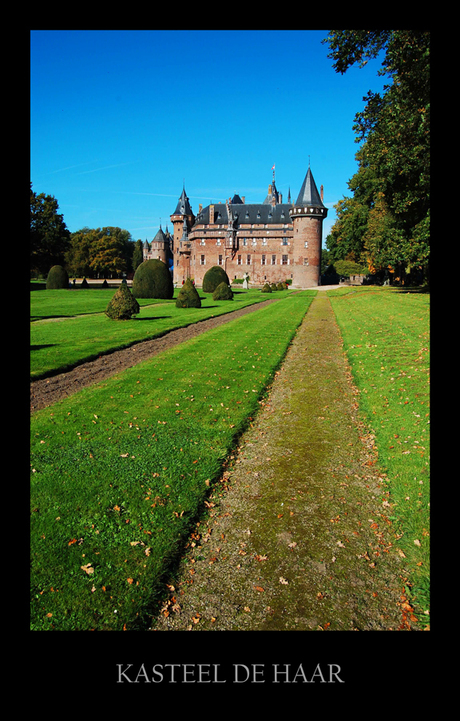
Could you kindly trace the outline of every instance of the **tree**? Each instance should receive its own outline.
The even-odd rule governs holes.
[[[336,71],[343,73],[354,64],[365,65],[368,59],[383,55],[382,65],[379,74],[388,76],[390,83],[384,86],[383,94],[368,92],[364,110],[355,116],[356,142],[363,143],[357,155],[360,169],[349,184],[354,193],[353,202],[348,201],[339,208],[340,213],[339,224],[332,235],[329,248],[343,258],[343,246],[339,251],[340,237],[352,229],[353,242],[367,256],[369,264],[376,269],[384,269],[389,257],[407,273],[416,268],[423,268],[425,275],[429,275],[430,210],[430,32],[417,30],[333,30],[327,39]]]
[[[58,213],[58,203],[54,197],[43,193],[36,195],[30,183],[30,271],[46,275],[51,266],[64,264],[65,254],[70,242],[70,234],[63,220],[63,215]]]
[[[143,262],[143,243],[139,238],[134,245],[134,249],[132,259],[132,269],[135,271],[139,265]]]
[[[69,248],[66,257],[66,262],[69,272],[74,275],[83,275],[109,277],[117,276],[124,272],[128,272],[132,269],[133,242],[129,232],[118,227],[110,227],[91,229],[86,227],[72,234]]]

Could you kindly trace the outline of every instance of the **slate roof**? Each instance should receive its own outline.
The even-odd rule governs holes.
[[[322,202],[312,174],[309,167],[304,180],[295,205],[298,206],[313,206],[323,208],[325,207]]]
[[[247,224],[270,224],[291,223],[289,212],[291,205],[287,204],[279,204],[274,207],[268,204],[263,203],[257,204],[237,204],[232,199],[231,208],[232,214],[236,225]],[[228,226],[228,217],[226,204],[222,203],[214,204],[214,224]],[[209,205],[200,211],[196,217],[195,224],[209,224]]]
[[[168,239],[163,231],[161,227],[160,227],[155,236],[152,242],[169,242]]]
[[[193,213],[187,196],[185,190],[185,186],[179,199],[175,210],[173,214],[176,215],[193,215]]]

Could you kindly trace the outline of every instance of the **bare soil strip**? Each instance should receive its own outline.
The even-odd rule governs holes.
[[[407,612],[402,589],[407,575],[403,559],[395,547],[395,532],[388,517],[392,515],[383,473],[379,472],[373,439],[359,418],[357,397],[330,302],[325,294],[317,294],[298,332],[260,412],[245,435],[209,500],[207,516],[197,524],[176,574],[166,582],[164,603],[152,621],[152,630],[410,630],[413,622]]]
[[[271,299],[213,318],[208,319],[173,331],[157,338],[135,344],[125,349],[120,350],[101,356],[97,359],[81,364],[69,371],[55,376],[34,381],[30,385],[30,407],[31,413],[48,406],[88,386],[101,381],[172,347],[237,318],[260,309],[277,300]]]

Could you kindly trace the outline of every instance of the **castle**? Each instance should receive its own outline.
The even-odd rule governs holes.
[[[200,205],[196,217],[193,212],[184,188],[171,218],[174,229],[173,236],[160,228],[149,249],[147,240],[144,244],[144,259],[159,258],[173,268],[174,285],[179,286],[190,276],[199,287],[207,270],[214,265],[222,266],[231,281],[249,274],[251,286],[290,280],[294,288],[306,288],[320,285],[321,269],[322,224],[328,213],[323,203],[323,187],[319,193],[309,167],[295,203],[291,203],[290,191],[288,197],[288,203],[282,203],[282,197],[276,187],[274,174],[265,199],[261,204],[245,204],[245,198],[236,194],[224,203],[211,204],[204,208]]]

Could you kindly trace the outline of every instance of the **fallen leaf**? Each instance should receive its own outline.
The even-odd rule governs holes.
[[[89,563],[81,567],[81,569],[85,571],[88,575],[93,573],[94,571],[95,570],[91,567],[91,563]]]
[[[282,576],[279,578],[279,582],[284,585],[288,585],[289,582],[283,577]]]

